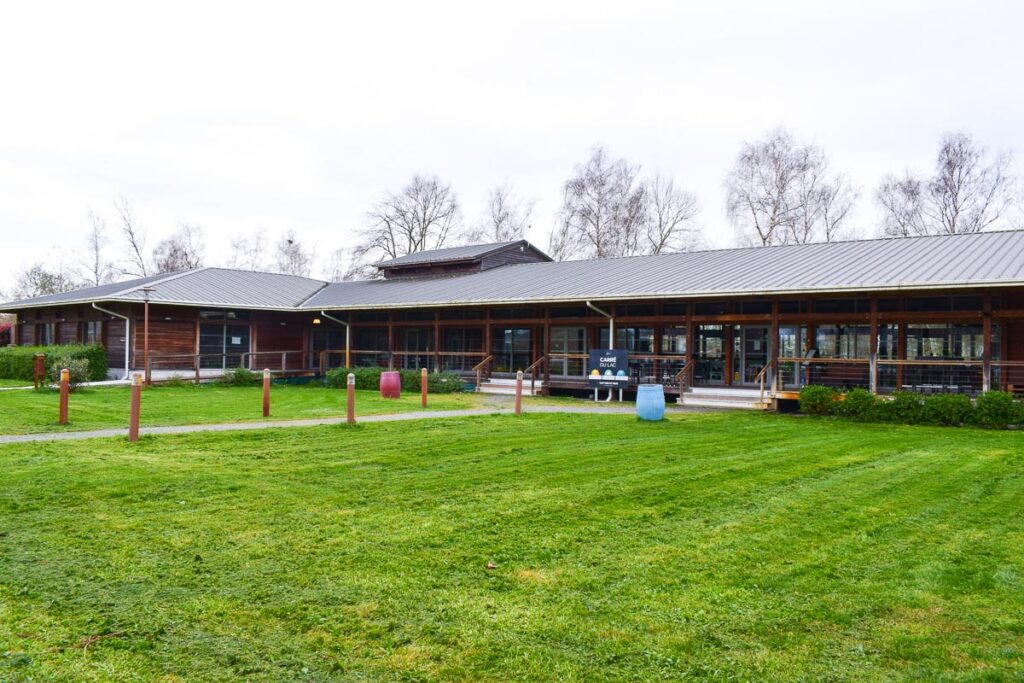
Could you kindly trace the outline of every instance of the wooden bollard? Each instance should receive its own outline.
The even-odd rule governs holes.
[[[128,439],[129,442],[137,442],[139,437],[140,403],[141,399],[142,377],[141,373],[135,373],[132,378],[131,391],[130,416]]]
[[[522,414],[522,401],[523,379],[523,371],[519,370],[516,375],[515,395],[514,406],[514,414],[518,416]]]
[[[44,380],[45,370],[45,354],[41,353],[35,354],[34,373],[34,386],[36,390],[39,390]]]
[[[270,413],[270,394],[271,372],[269,369],[263,369],[263,393],[262,397],[263,401],[263,418],[269,417]]]
[[[428,372],[426,368],[421,368],[420,378],[421,380],[421,407],[426,408],[428,401],[427,395],[428,393]]]
[[[69,392],[70,374],[69,369],[61,369],[60,376],[59,420],[59,425],[66,425],[68,421],[68,404]]]
[[[352,372],[347,375],[346,415],[346,420],[348,425],[355,424],[355,376]]]

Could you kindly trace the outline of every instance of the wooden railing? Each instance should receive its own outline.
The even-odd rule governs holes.
[[[765,384],[766,376],[773,368],[777,360],[773,358],[769,360],[761,369],[755,378],[755,382],[759,384],[759,402],[764,405]],[[770,388],[771,395],[774,395],[777,387],[778,372],[772,373],[772,384]]]
[[[529,374],[530,380],[531,396],[535,395],[536,375],[536,369],[544,364],[548,360],[548,356],[542,356],[523,371],[525,375]]]
[[[692,383],[692,375],[693,369],[696,363],[696,358],[691,357],[684,365],[682,369],[675,375],[675,381],[679,388],[679,404],[683,403],[685,391],[688,385]]]
[[[300,360],[299,367],[288,368],[288,359],[297,355],[301,359],[306,352],[302,350],[290,350],[284,351],[203,353],[195,354],[150,354],[146,360],[144,371],[147,384],[152,383],[152,370],[161,363],[171,361],[175,366],[168,370],[183,370],[192,369],[194,382],[199,383],[201,379],[201,371],[205,369],[226,371],[235,368],[253,369],[253,358],[268,356],[280,360],[280,368],[271,368],[272,371],[281,372],[307,370],[305,360]],[[220,366],[203,368],[203,359],[220,359]],[[228,359],[238,359],[237,366],[231,363],[229,368]],[[188,361],[180,363],[176,361]]]
[[[494,355],[489,355],[471,369],[475,373],[476,377],[475,391],[479,393],[484,371],[494,359]]]

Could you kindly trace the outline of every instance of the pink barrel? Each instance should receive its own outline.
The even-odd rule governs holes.
[[[380,386],[381,396],[384,398],[400,398],[401,384],[400,373],[396,371],[390,371],[381,373]]]

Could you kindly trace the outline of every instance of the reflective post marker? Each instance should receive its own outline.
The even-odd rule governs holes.
[[[60,377],[59,417],[59,425],[66,425],[68,420],[68,406],[69,386],[70,374],[67,368],[61,370]]]
[[[522,412],[522,401],[523,379],[523,371],[517,371],[515,390],[514,412],[518,417]]]
[[[269,417],[270,413],[270,387],[271,373],[269,369],[263,369],[263,418]]]
[[[428,373],[426,368],[421,368],[420,379],[421,377],[421,407],[426,408],[428,400],[427,397]]]
[[[131,391],[130,418],[128,442],[137,442],[139,437],[140,403],[141,395],[141,383],[142,377],[140,373],[135,373],[132,378]]]
[[[45,369],[45,354],[41,353],[37,353],[35,356],[34,373],[34,381],[35,389],[38,390],[44,381]]]
[[[355,423],[355,376],[352,372],[347,375],[347,394],[346,398],[347,418],[347,424],[351,425]]]

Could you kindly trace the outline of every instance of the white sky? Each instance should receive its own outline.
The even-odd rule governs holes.
[[[558,205],[560,184],[597,143],[651,171],[659,169],[698,193],[711,244],[726,246],[733,236],[724,214],[722,181],[741,143],[781,124],[825,149],[835,169],[847,172],[862,192],[857,222],[873,232],[876,214],[872,191],[884,172],[929,168],[942,132],[963,129],[991,147],[1024,149],[1021,40],[1024,6],[1011,2],[818,2],[678,2],[352,3],[163,3],[8,3],[0,21],[0,251],[3,255],[0,287],[11,285],[14,271],[32,261],[79,258],[90,207],[111,219],[113,198],[127,196],[154,243],[182,221],[203,226],[211,265],[226,259],[229,237],[264,227],[272,236],[293,227],[323,258],[350,242],[370,205],[388,189],[398,189],[415,173],[436,174],[454,185],[468,222],[480,217],[488,188],[505,181],[538,201],[530,238],[544,248]]]

